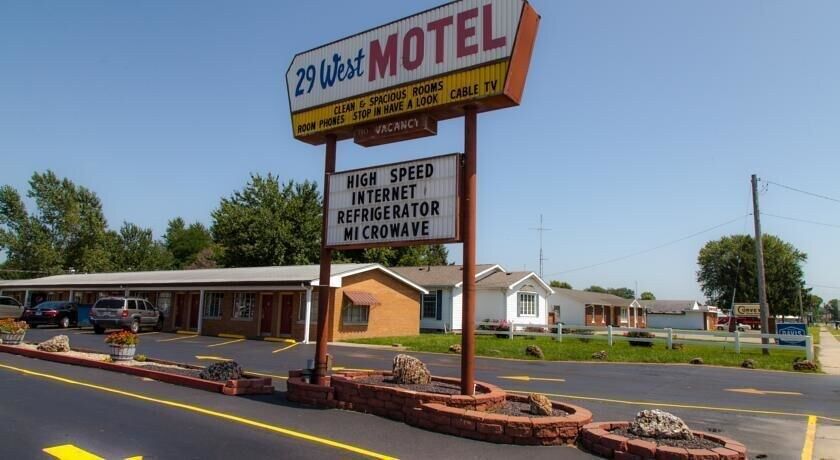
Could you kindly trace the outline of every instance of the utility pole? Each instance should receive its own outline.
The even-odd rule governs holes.
[[[765,272],[760,215],[758,193],[758,178],[754,173],[751,177],[753,204],[754,211],[755,241],[756,258],[758,279],[758,286],[760,310],[761,334],[768,334],[769,326],[768,322],[769,312],[767,297]],[[761,341],[763,345],[769,344],[769,339],[763,336]],[[762,348],[762,353],[766,355],[769,354],[769,348]]]
[[[552,229],[543,227],[543,216],[544,215],[540,214],[540,222],[539,227],[535,228],[530,228],[530,230],[539,231],[539,275],[541,279],[543,277],[544,261],[546,260],[543,255],[543,234],[545,231],[549,231]]]

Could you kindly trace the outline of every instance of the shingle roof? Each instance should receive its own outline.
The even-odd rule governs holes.
[[[159,286],[178,285],[263,283],[280,284],[306,284],[318,280],[320,267],[316,265],[301,265],[296,266],[245,267],[190,270],[133,272],[82,274],[69,274],[22,280],[12,280],[0,282],[0,288],[99,286]],[[389,270],[377,264],[332,264],[331,269],[331,277],[340,277],[362,271],[373,269]]]
[[[476,283],[478,287],[487,288],[506,288],[523,279],[533,274],[532,272],[522,271],[517,272],[496,272],[480,280]]]
[[[421,286],[432,287],[451,287],[459,285],[463,280],[463,266],[459,265],[446,265],[444,266],[428,266],[406,267],[393,267],[391,270],[404,277]],[[476,266],[476,273],[480,273],[496,266],[492,264],[480,264]]]
[[[633,299],[626,299],[612,294],[592,292],[579,290],[554,288],[555,295],[563,295],[571,298],[576,301],[585,304],[613,306],[629,306],[633,301]]]

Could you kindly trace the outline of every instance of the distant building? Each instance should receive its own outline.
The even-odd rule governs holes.
[[[569,326],[605,326],[642,328],[646,327],[647,322],[644,308],[635,299],[627,299],[610,294],[568,289],[562,289],[556,288],[549,298],[549,305],[554,314],[554,321]]]
[[[689,330],[715,330],[717,322],[718,307],[703,304],[695,300],[660,300],[646,300],[638,301],[647,309],[648,327],[653,328],[667,328]]]

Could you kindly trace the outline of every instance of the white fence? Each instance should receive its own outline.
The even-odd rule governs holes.
[[[504,329],[490,329],[499,327],[501,323],[493,322],[478,323],[479,328],[484,327],[489,329],[477,329],[475,335],[493,335],[512,339],[514,336],[551,337],[560,342],[565,338],[575,338],[597,340],[605,340],[610,347],[617,341],[627,341],[665,344],[669,350],[676,344],[733,345],[735,353],[740,353],[742,348],[779,349],[805,351],[808,360],[814,360],[813,337],[809,335],[803,336],[805,346],[777,344],[779,339],[791,341],[794,337],[784,334],[763,334],[756,332],[741,332],[688,330],[636,328],[605,326],[565,326],[561,323],[553,325],[544,325],[504,323]],[[632,332],[650,333],[651,337],[631,337],[626,334]],[[760,342],[763,337],[770,340],[766,345]]]

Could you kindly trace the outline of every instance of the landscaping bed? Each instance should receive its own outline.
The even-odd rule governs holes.
[[[663,458],[679,460],[699,459],[710,460],[746,460],[746,449],[744,445],[734,440],[706,432],[691,431],[695,438],[691,440],[671,439],[655,439],[628,433],[631,422],[598,422],[587,424],[582,428],[581,443],[584,448],[603,457],[612,459],[635,460],[654,458]]]

